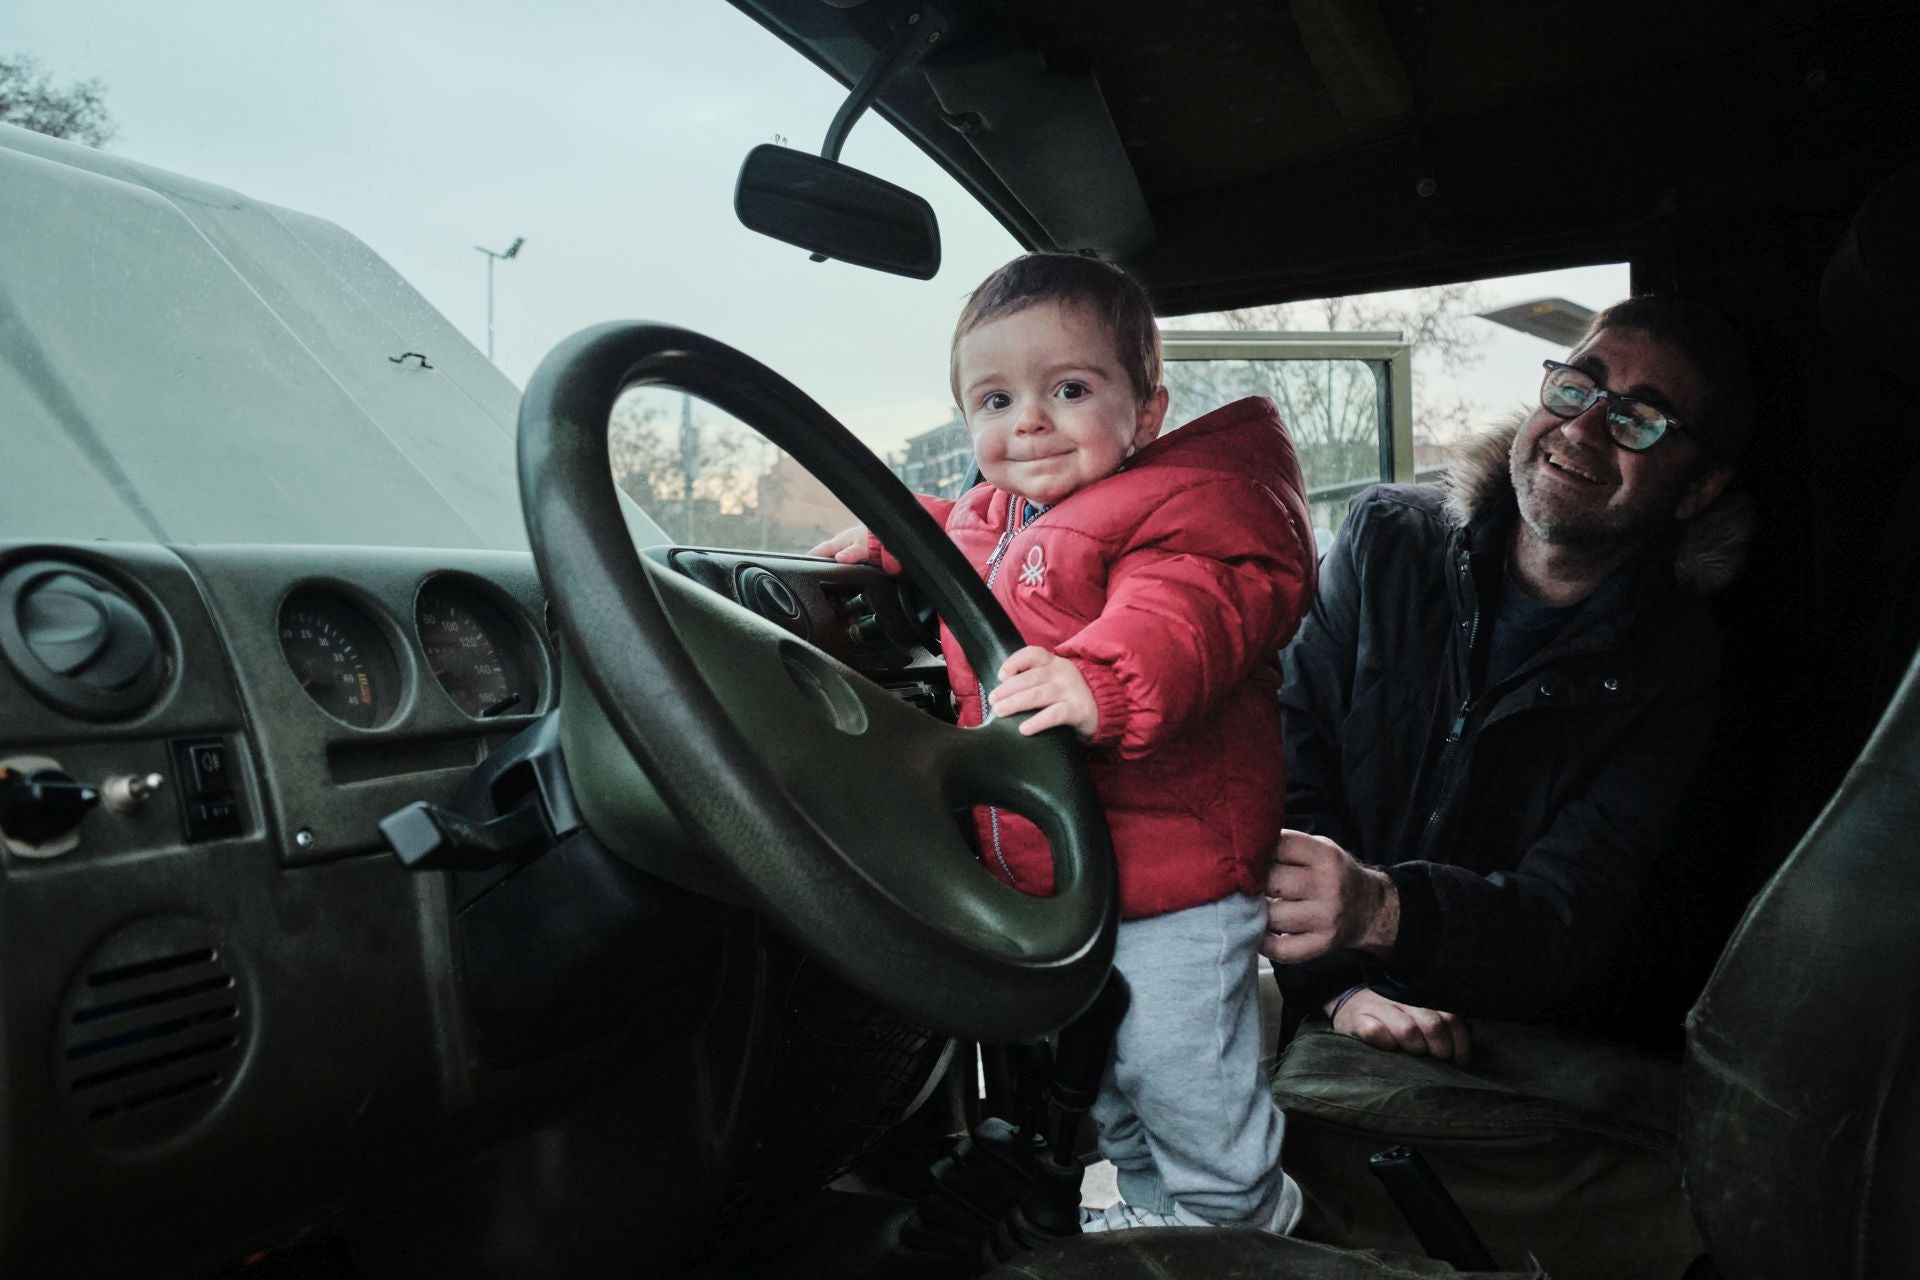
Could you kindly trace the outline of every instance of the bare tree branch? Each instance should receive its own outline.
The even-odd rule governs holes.
[[[23,55],[0,57],[0,120],[54,137],[103,148],[118,131],[104,104],[105,86],[99,79],[80,80],[63,87],[55,85],[38,59]]]
[[[1476,284],[1462,283],[1407,291],[1262,306],[1192,318],[1193,325],[1242,332],[1399,332],[1414,350],[1414,423],[1418,434],[1445,441],[1471,425],[1480,411],[1459,395],[1443,392],[1437,373],[1457,374],[1479,363],[1486,335],[1475,314],[1487,306]],[[1315,361],[1316,375],[1272,376],[1265,388],[1243,390],[1239,394],[1267,394],[1276,400],[1303,449],[1303,463],[1332,469],[1312,477],[1315,483],[1335,483],[1348,476],[1346,465],[1376,465],[1362,456],[1364,450],[1377,449],[1378,398],[1370,376],[1358,365],[1339,373]],[[1324,456],[1312,456],[1316,445]]]

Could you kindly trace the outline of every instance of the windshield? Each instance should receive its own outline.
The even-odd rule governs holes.
[[[0,471],[0,536],[235,542],[524,547],[511,440],[517,391],[549,348],[572,332],[609,319],[649,319],[695,328],[750,353],[804,388],[921,491],[950,492],[966,481],[971,456],[947,389],[947,338],[966,292],[1020,246],[942,171],[875,114],[858,122],[841,159],[926,196],[941,220],[943,269],[925,283],[825,261],[742,229],[731,212],[734,177],[749,148],[770,141],[815,151],[846,91],[729,6],[674,3],[453,4],[274,6],[187,1],[161,8],[128,1],[11,14],[7,39],[57,81],[95,79],[115,134],[93,153],[11,132],[1,139],[9,249],[0,278],[0,408],[10,459]],[[822,488],[748,429],[695,400],[649,391],[628,396],[614,415],[611,461],[641,539],[799,550],[852,518]],[[1497,363],[1510,377],[1471,382],[1479,357],[1415,368],[1428,399],[1449,404],[1448,431],[1530,393],[1526,363],[1562,349],[1476,321],[1475,347],[1536,346]],[[1590,305],[1626,291],[1619,270],[1599,283],[1573,272],[1453,299],[1456,309],[1579,288]],[[1327,526],[1380,449],[1329,451]],[[1380,328],[1364,309],[1339,326],[1276,318],[1193,317],[1169,327]],[[1376,370],[1322,363],[1303,385],[1334,375],[1375,398]],[[1293,385],[1254,375],[1199,379],[1204,394]],[[1325,407],[1326,432],[1340,431],[1352,398]],[[1304,406],[1295,432],[1318,431]]]
[[[614,318],[652,319],[699,329],[767,361],[876,443],[945,417],[945,334],[966,285],[1018,250],[1013,240],[877,115],[855,128],[843,159],[920,191],[940,213],[946,266],[934,282],[907,281],[808,256],[744,230],[731,215],[733,180],[747,150],[780,137],[816,149],[843,95],[840,87],[727,6],[655,3],[335,5],[290,7],[191,2],[163,10],[137,3],[33,7],[10,16],[6,41],[58,81],[97,79],[116,129],[103,154],[192,178],[167,203],[102,175],[74,173],[38,186],[30,209],[9,180],[0,402],[12,459],[0,473],[0,536],[114,537],[157,540],[522,545],[510,433],[517,390],[550,347],[577,329]],[[59,250],[27,261],[16,250],[27,230]]]

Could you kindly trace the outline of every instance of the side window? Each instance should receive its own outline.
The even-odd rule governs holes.
[[[1379,480],[1413,478],[1408,347],[1397,334],[1264,334],[1175,331],[1163,333],[1171,423],[1183,423],[1232,400],[1258,394],[1275,400],[1292,433],[1309,489],[1312,520],[1323,551],[1356,493]],[[616,481],[676,544],[800,552],[854,522],[853,515],[792,459],[748,427],[696,397],[651,388],[629,391],[613,409],[609,458]],[[947,422],[906,436],[885,458],[910,490],[957,497],[974,470],[971,436],[955,410]]]
[[[1328,298],[1163,320],[1170,423],[1181,424],[1232,400],[1255,394],[1274,399],[1292,433],[1309,491],[1312,518],[1323,550],[1340,527],[1351,499],[1371,483],[1436,479],[1454,442],[1534,404],[1544,358],[1559,358],[1579,340],[1596,306],[1629,293],[1625,264],[1610,264],[1397,292]],[[741,423],[695,398],[651,388],[627,393],[613,413],[611,461],[617,482],[672,542],[799,553],[854,521],[852,515],[790,458]],[[911,490],[955,497],[972,473],[974,461],[969,431],[932,378],[927,396],[856,414],[850,425]]]
[[[1275,401],[1292,435],[1306,484],[1316,536],[1323,552],[1340,525],[1352,497],[1374,482],[1415,479],[1412,427],[1411,349],[1399,333],[1250,333],[1242,331],[1164,331],[1170,423],[1184,423],[1217,406],[1248,396],[1263,396]]]

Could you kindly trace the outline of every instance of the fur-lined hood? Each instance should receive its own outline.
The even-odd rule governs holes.
[[[1691,592],[1704,596],[1718,593],[1734,581],[1744,564],[1754,530],[1755,510],[1751,496],[1730,486],[1712,505],[1681,525],[1673,565],[1676,582]],[[1443,482],[1448,515],[1463,527],[1511,489],[1509,460],[1512,443],[1526,415],[1519,413],[1497,425],[1462,440],[1452,451]]]

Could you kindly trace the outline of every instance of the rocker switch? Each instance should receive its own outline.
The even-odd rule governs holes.
[[[237,835],[243,827],[243,818],[231,771],[232,755],[226,739],[218,737],[175,739],[170,743],[176,773],[183,781],[179,796],[184,833],[189,843]]]
[[[226,743],[216,740],[195,742],[188,749],[193,790],[198,797],[205,798],[228,795],[233,791],[228,767]]]

